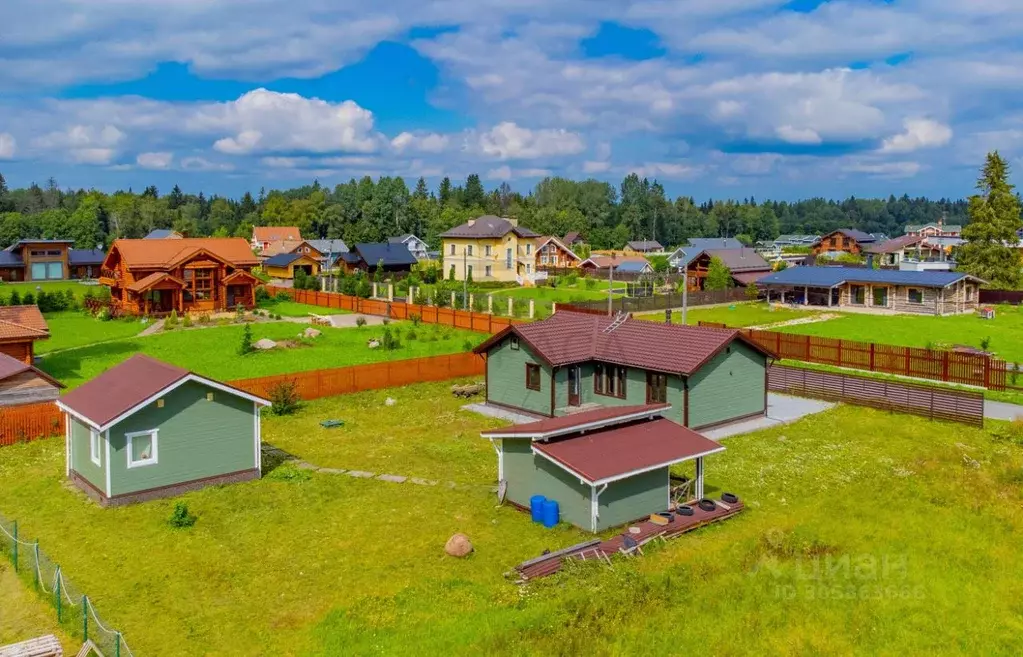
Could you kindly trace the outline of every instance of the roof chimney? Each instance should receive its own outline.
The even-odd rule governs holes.
[[[509,217],[503,217],[501,218],[508,222],[513,226],[517,227],[518,223],[517,218]]]
[[[474,219],[470,219],[467,221],[467,225],[470,227],[474,226],[476,222],[476,220]]]

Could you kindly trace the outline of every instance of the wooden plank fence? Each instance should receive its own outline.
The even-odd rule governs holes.
[[[775,364],[770,367],[768,375],[768,389],[774,392],[847,403],[885,410],[913,414],[936,420],[944,420],[982,427],[984,423],[984,396],[982,392],[954,390],[937,386],[888,381],[852,374],[825,372]]]
[[[266,286],[268,293],[275,295],[280,292],[286,293],[299,303],[386,317],[397,320],[405,320],[417,314],[424,323],[439,324],[491,334],[496,333],[511,325],[529,321],[493,315],[486,313],[459,310],[451,308],[374,299],[366,299],[336,293]]]
[[[738,329],[745,335],[776,354],[779,358],[926,379],[998,390],[1010,389],[1011,368],[1005,361],[983,354],[964,353],[945,350],[935,350],[785,333],[774,331]],[[699,326],[725,328],[726,324],[700,321]]]
[[[370,390],[472,376],[485,376],[485,358],[469,352],[344,367],[299,372],[263,377],[228,381],[228,385],[265,397],[275,384],[286,381],[295,381],[299,398],[306,400]],[[63,434],[63,414],[52,402],[0,408],[0,446]]]

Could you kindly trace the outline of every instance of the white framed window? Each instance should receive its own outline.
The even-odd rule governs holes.
[[[95,431],[90,431],[90,459],[94,465],[101,466],[101,436],[99,432]]]
[[[127,453],[127,468],[132,468],[158,464],[158,429],[126,433]]]

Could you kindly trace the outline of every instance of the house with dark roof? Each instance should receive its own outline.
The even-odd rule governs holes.
[[[271,403],[261,397],[138,353],[61,397],[55,404],[68,415],[65,427],[66,476],[89,496],[105,507],[171,496],[208,486],[251,480],[261,476],[261,409]]]
[[[580,269],[599,275],[606,275],[608,268],[613,268],[616,273],[648,274],[653,272],[653,268],[644,256],[636,255],[623,255],[593,254],[578,265]]]
[[[717,258],[729,269],[734,285],[744,287],[761,279],[772,271],[771,265],[758,253],[753,248],[743,247],[739,249],[726,249],[722,250],[710,249],[704,250],[696,254],[682,267],[686,272],[690,291],[700,291],[706,289],[705,285],[712,259]]]
[[[517,219],[487,215],[472,219],[441,234],[443,266],[445,278],[461,281],[470,275],[474,282],[516,282],[523,286],[534,283],[538,278],[535,268],[535,239],[541,236],[529,229],[518,225]]]
[[[20,305],[18,306],[0,306],[0,352],[28,365],[32,364],[34,360],[34,342],[43,339],[48,339],[50,335],[49,328],[37,305]]]
[[[418,262],[416,258],[408,249],[404,243],[381,242],[383,243],[358,243],[348,253],[342,254],[339,262],[343,264],[347,272],[363,271],[372,274],[377,272],[378,268],[385,272],[409,272]]]
[[[539,272],[548,269],[563,269],[576,267],[582,262],[582,258],[575,254],[567,244],[554,235],[536,238],[534,251],[535,255],[535,270]]]
[[[538,416],[557,417],[595,408],[655,404],[670,404],[662,415],[686,427],[701,429],[762,415],[766,412],[766,367],[771,354],[735,330],[673,325],[628,318],[560,311],[545,320],[508,327],[473,350],[486,355],[487,403]]]
[[[652,240],[644,241],[631,241],[627,242],[622,251],[627,254],[639,254],[662,253],[665,249],[659,242]]]
[[[935,271],[911,271],[854,267],[828,267],[806,266],[785,269],[768,275],[758,281],[758,286],[767,292],[769,302],[773,298],[784,303],[842,308],[844,310],[862,310],[871,312],[946,315],[975,312],[979,305],[979,290],[985,281],[961,272]]]
[[[255,305],[255,288],[260,282],[250,271],[260,263],[245,238],[184,238],[180,239],[119,239],[114,241],[103,262],[99,283],[110,287],[112,303],[121,311],[132,314],[153,314],[221,311],[243,306],[251,308]]]
[[[57,240],[27,239],[16,242],[0,252],[0,281],[25,281],[40,282],[57,280],[80,279],[92,278],[98,275],[105,253],[99,249],[72,249],[73,240]]]
[[[529,508],[533,499],[538,497],[558,503],[560,519],[587,531],[598,532],[667,510],[671,500],[670,466],[687,461],[696,461],[695,496],[702,499],[704,484],[704,458],[723,451],[724,446],[665,417],[672,409],[668,403],[614,406],[482,432],[481,436],[491,441],[497,453],[499,490],[503,492],[503,500],[522,508]]]
[[[579,231],[571,231],[566,233],[562,239],[563,243],[570,248],[580,245],[585,244],[585,238]]]
[[[831,256],[843,253],[858,255],[862,253],[873,244],[887,240],[887,236],[879,233],[868,233],[854,229],[839,229],[825,235],[815,244],[811,248],[811,253],[816,256],[822,255]]]
[[[47,402],[57,399],[61,390],[66,386],[48,374],[30,364],[4,353],[0,352],[0,407]]]
[[[294,280],[297,271],[301,270],[308,276],[315,276],[319,274],[321,266],[321,259],[319,253],[304,253],[300,251],[279,253],[268,258],[263,261],[263,270],[271,279]]]
[[[957,238],[961,236],[962,229],[962,225],[954,224],[945,224],[942,217],[935,222],[917,225],[905,225],[905,235],[910,236],[933,237],[948,237]]]
[[[866,251],[868,258],[883,268],[906,269],[922,269],[938,271],[952,271],[956,264],[952,255],[953,247],[939,243],[939,240],[958,240],[958,238],[947,238],[927,237],[919,235],[906,235],[872,245]]]
[[[388,243],[395,244],[402,244],[406,246],[410,253],[415,257],[417,261],[429,259],[428,254],[428,247],[427,243],[412,233],[402,235],[388,238]]]
[[[184,237],[181,233],[171,229],[154,229],[142,239],[181,239]]]

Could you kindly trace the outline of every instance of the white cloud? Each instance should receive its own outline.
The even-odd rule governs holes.
[[[533,168],[513,169],[507,165],[502,166],[489,170],[484,177],[489,180],[499,180],[508,181],[523,178],[540,178],[552,175],[552,170],[541,168]]]
[[[180,160],[181,169],[193,171],[208,171],[212,172],[217,171],[222,172],[231,171],[235,168],[232,164],[223,162],[215,162],[199,156],[190,156]]]
[[[547,157],[556,157],[577,154],[585,150],[585,142],[579,134],[560,129],[547,129],[533,130],[521,127],[514,122],[502,122],[478,137],[478,148],[483,154],[503,160],[512,159],[531,159]]]
[[[847,164],[842,167],[843,171],[855,173],[863,173],[874,177],[889,178],[909,178],[915,176],[922,168],[920,163],[913,161],[903,161],[899,162],[880,163],[862,162],[854,162]]]
[[[167,169],[173,164],[173,153],[169,152],[148,152],[138,154],[136,158],[137,165],[145,169]]]
[[[93,125],[84,125],[78,124],[61,131],[54,131],[34,140],[33,145],[38,148],[67,155],[74,163],[98,165],[109,164],[118,152],[116,148],[125,138],[126,134],[116,127],[108,124],[101,127]]]
[[[664,162],[648,162],[641,165],[635,166],[628,168],[628,173],[634,173],[642,178],[688,179],[697,177],[703,173],[703,167],[689,164]]]
[[[391,147],[399,153],[406,151],[417,151],[431,153],[438,153],[442,152],[448,148],[450,141],[448,136],[435,133],[421,133],[415,134],[407,131],[399,134],[390,141]]]
[[[775,131],[778,137],[787,142],[797,144],[819,144],[823,142],[822,138],[815,130],[808,128],[797,128],[790,125],[785,125],[778,127]]]
[[[904,120],[905,131],[884,140],[881,150],[885,152],[911,152],[923,148],[929,148],[943,146],[951,140],[953,132],[949,126],[930,119],[913,118]]]
[[[373,130],[373,114],[349,99],[339,103],[332,103],[315,98],[306,98],[297,94],[271,92],[262,88],[247,93],[232,102],[199,106],[186,127],[204,131],[226,131],[230,134],[214,142],[214,150],[233,155],[266,152],[298,151],[317,152],[375,152],[379,146],[380,138]]]
[[[9,159],[13,158],[17,150],[17,144],[14,136],[5,132],[0,134],[0,159]]]
[[[611,169],[611,162],[607,161],[583,161],[583,172],[589,174],[606,172]]]

